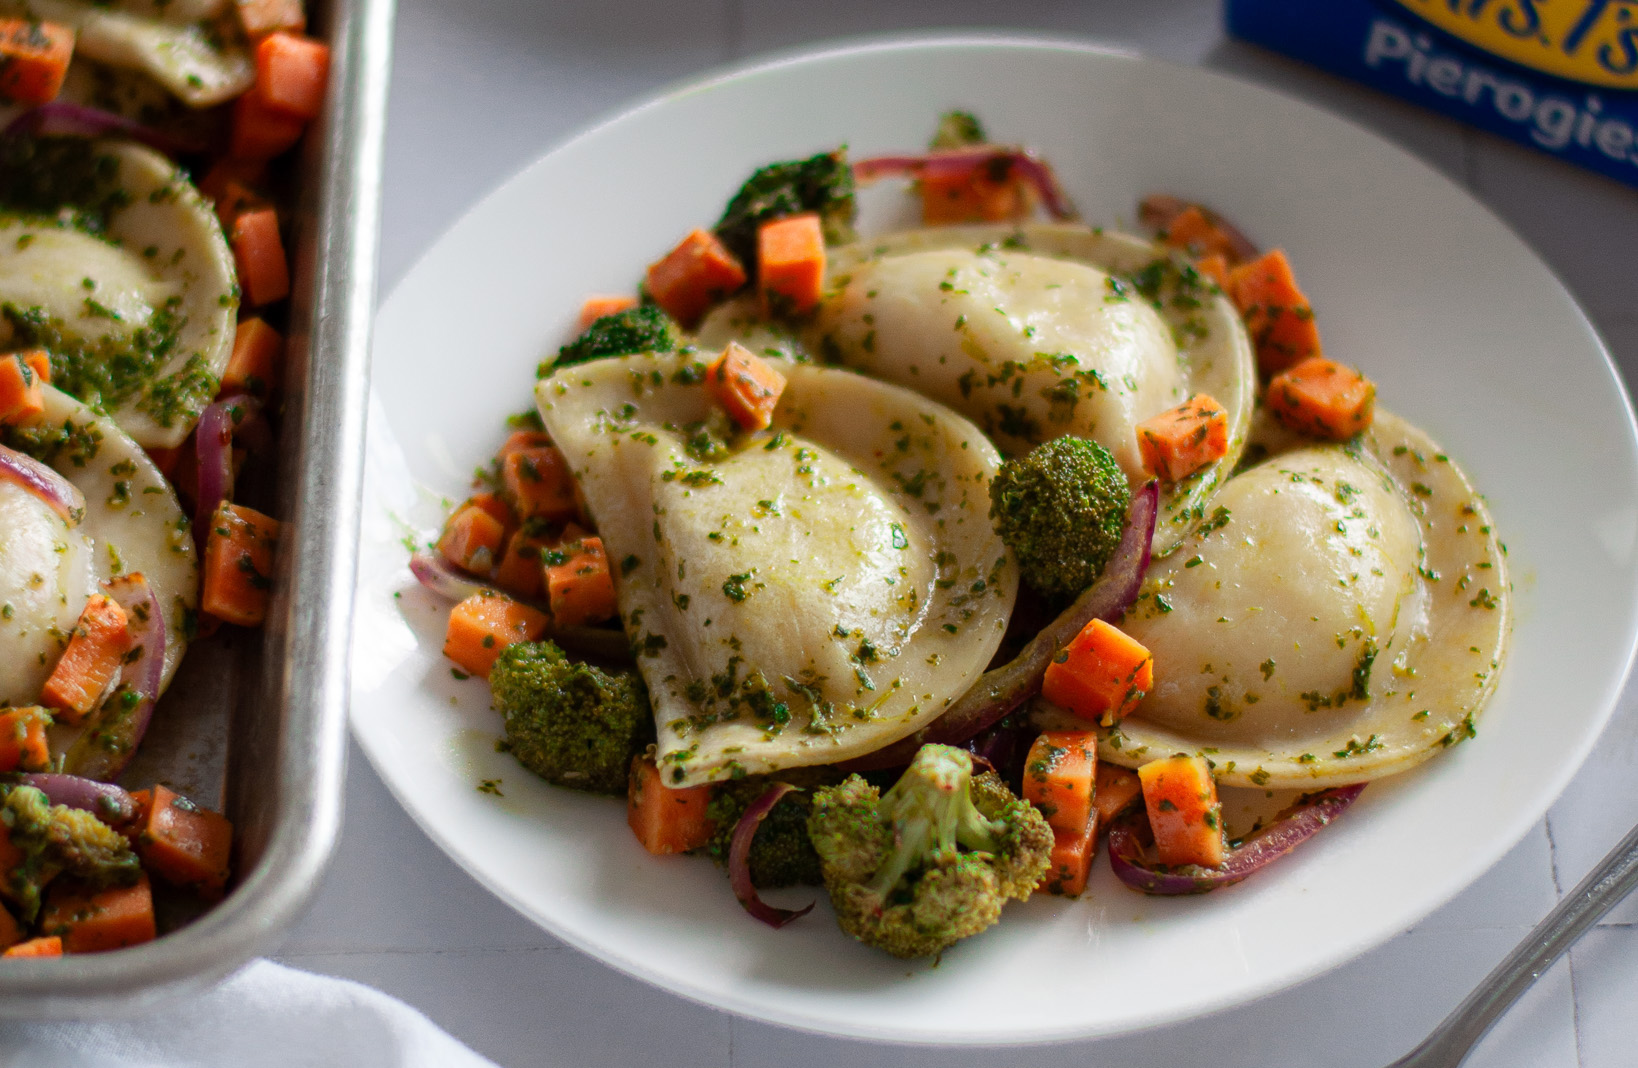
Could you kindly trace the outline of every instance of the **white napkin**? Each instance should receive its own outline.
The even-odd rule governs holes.
[[[134,1019],[0,1023],[0,1068],[402,1068],[496,1068],[405,1003],[355,982],[312,974],[260,959],[210,991]]]

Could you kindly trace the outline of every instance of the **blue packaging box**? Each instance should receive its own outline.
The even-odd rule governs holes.
[[[1226,23],[1230,34],[1329,70],[1634,186],[1638,186],[1638,0],[1226,0]]]

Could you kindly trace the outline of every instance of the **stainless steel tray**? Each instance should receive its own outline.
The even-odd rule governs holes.
[[[0,1016],[64,1016],[134,1012],[157,1001],[207,986],[274,944],[295,921],[317,884],[338,837],[346,751],[347,664],[356,562],[371,327],[374,313],[382,145],[395,0],[333,0],[312,5],[310,31],[332,44],[332,87],[325,113],[311,128],[299,166],[283,436],[274,511],[284,524],[270,616],[263,631],[228,633],[194,645],[158,711],[148,738],[123,780],[138,786],[162,780],[227,813],[236,826],[235,881],[225,900],[197,916],[160,912],[161,927],[178,927],[153,943],[114,952],[49,960],[7,960],[0,969]]]

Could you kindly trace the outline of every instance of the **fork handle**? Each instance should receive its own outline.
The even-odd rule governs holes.
[[[1532,931],[1420,1045],[1388,1068],[1456,1068],[1491,1027],[1564,952],[1615,905],[1638,886],[1638,826],[1634,828]]]

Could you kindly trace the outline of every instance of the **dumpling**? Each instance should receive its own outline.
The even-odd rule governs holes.
[[[1122,626],[1154,655],[1155,685],[1130,717],[1102,735],[1100,754],[1127,767],[1179,751],[1206,755],[1223,785],[1309,788],[1364,780],[1405,769],[1473,733],[1475,718],[1495,683],[1509,630],[1510,594],[1505,558],[1484,504],[1460,469],[1424,434],[1380,408],[1360,445],[1314,444],[1271,429],[1265,439],[1274,455],[1231,479],[1211,502],[1211,510],[1171,556],[1155,563]]]
[[[607,359],[561,369],[537,385],[537,403],[548,432],[569,462],[615,571],[619,606],[654,705],[662,766],[674,786],[846,759],[888,744],[936,718],[983,671],[1002,638],[1016,594],[1016,571],[988,519],[988,484],[1000,462],[995,449],[974,426],[944,407],[906,390],[837,369],[783,364],[788,382],[769,432],[724,439],[713,433],[702,363],[688,354]]]
[[[0,479],[0,643],[5,649],[0,668],[0,700],[13,704],[33,704],[87,598],[109,579],[122,574],[142,573],[164,612],[167,635],[164,675],[167,684],[182,657],[197,601],[197,569],[190,523],[171,487],[147,455],[113,423],[61,391],[45,387],[45,410],[30,423],[6,429],[5,444],[49,465],[72,484],[84,500],[80,515],[63,516],[38,495],[7,479]]]
[[[1165,490],[1155,547],[1163,552],[1185,531],[1240,454],[1251,414],[1254,379],[1251,349],[1238,313],[1212,284],[1158,245],[1130,236],[1065,225],[961,227],[916,231],[838,250],[834,257],[825,298],[806,337],[810,352],[916,390],[968,416],[1008,454],[1068,433],[1094,438],[1111,451],[1134,482],[1146,479],[1136,441],[1135,425],[1198,392],[1210,393],[1228,410],[1230,451],[1223,460]]]
[[[179,169],[159,153],[132,143],[61,138],[18,138],[0,148],[0,311],[11,334],[8,348],[42,346],[52,353],[53,382],[69,393],[109,411],[121,428],[144,447],[169,448],[180,445],[212,398],[232,350],[238,301],[234,262],[213,210]]]

